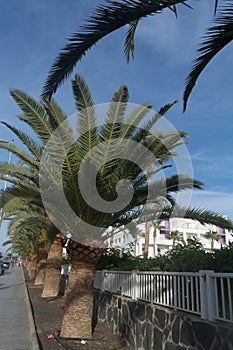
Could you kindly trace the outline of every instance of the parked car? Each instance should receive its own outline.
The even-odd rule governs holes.
[[[10,262],[6,261],[3,261],[3,265],[5,269],[9,269],[10,267]]]
[[[0,262],[0,276],[4,275],[5,270],[4,265],[2,259]]]

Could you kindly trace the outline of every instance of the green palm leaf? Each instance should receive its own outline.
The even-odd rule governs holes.
[[[33,98],[22,91],[17,89],[10,90],[11,95],[24,113],[25,114],[19,115],[19,119],[27,123],[31,128],[37,135],[43,143],[46,143],[52,135],[52,128],[45,109],[42,104],[36,102]]]
[[[78,133],[80,136],[78,141],[80,146],[79,148],[80,156],[83,157],[97,144],[97,136],[96,117],[93,99],[92,98],[91,93],[85,81],[80,75],[76,74],[74,80],[72,80],[72,87],[73,93],[75,100],[76,107],[79,112],[78,119]]]
[[[118,136],[123,139],[129,138],[134,134],[140,123],[145,117],[149,112],[152,107],[153,106],[149,103],[144,103],[133,109],[133,110],[125,119],[124,125],[122,127],[121,134]]]
[[[24,162],[29,165],[38,169],[39,167],[39,162],[32,157],[27,153],[20,148],[16,146],[12,143],[8,143],[1,141],[0,142],[0,148],[8,151],[13,153],[14,154]]]
[[[188,208],[183,211],[181,208],[181,212],[186,212],[185,213],[183,217],[188,218],[199,221],[202,224],[212,224],[218,227],[220,227],[228,229],[232,229],[233,227],[233,222],[230,220],[226,219],[223,215],[216,213],[212,212],[212,211],[200,208]],[[180,213],[178,208],[173,215],[179,217]]]
[[[9,129],[21,140],[23,144],[27,146],[28,150],[35,156],[37,161],[39,161],[41,157],[41,146],[36,143],[30,136],[23,132],[17,129],[13,126],[7,123],[8,122],[1,121],[1,124],[5,125],[8,129]]]
[[[117,155],[120,145],[120,138],[122,126],[124,123],[124,117],[127,106],[127,103],[129,98],[129,94],[128,90],[126,86],[122,85],[114,94],[109,106],[105,119],[105,121],[101,128],[100,135],[100,141],[98,149],[99,164],[102,164],[101,168],[101,172],[102,176],[106,170],[116,164],[117,160],[116,158],[109,162],[109,159],[111,159],[111,156],[115,157]]]
[[[62,123],[66,121],[67,117],[67,116],[61,108],[56,102],[53,98],[50,101],[44,100],[41,102],[48,116],[49,121],[51,124],[52,129],[54,130]]]
[[[195,60],[192,67],[191,71],[188,76],[186,80],[186,84],[185,89],[183,96],[183,111],[185,111],[187,106],[187,102],[190,95],[198,78],[204,69],[213,58],[226,46],[233,40],[233,16],[232,1],[220,9],[220,13],[219,13],[214,21],[216,25],[208,29],[200,48],[198,50],[199,56]]]
[[[134,38],[135,34],[139,21],[139,19],[133,21],[129,24],[129,28],[126,37],[124,47],[124,51],[127,62],[128,64],[130,60],[130,57],[134,58],[134,53],[135,47]]]
[[[50,70],[49,75],[45,83],[42,94],[44,96],[50,98],[57,89],[60,84],[70,75],[78,61],[85,55],[87,51],[101,39],[111,33],[127,24],[134,23],[139,20],[146,17],[160,12],[167,8],[172,10],[174,12],[175,4],[186,4],[186,0],[163,0],[159,1],[155,0],[126,0],[118,1],[108,0],[105,5],[99,5],[92,16],[87,20],[87,24],[81,27],[81,31],[73,34],[68,43],[57,57]],[[133,32],[131,30],[130,41],[132,44],[132,36]]]

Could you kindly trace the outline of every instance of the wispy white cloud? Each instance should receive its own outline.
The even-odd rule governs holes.
[[[195,207],[203,208],[215,211],[221,214],[227,215],[231,220],[233,217],[233,192],[211,191],[199,191],[197,192],[193,192],[191,201],[191,205]]]
[[[182,5],[178,5],[178,18],[175,17],[173,11],[166,10],[158,15],[144,19],[140,24],[140,27],[137,33],[138,40],[142,42],[155,52],[166,55],[169,59],[170,63],[182,65],[188,63],[191,57],[193,57],[193,53],[201,37],[210,23],[213,11],[212,4],[205,2],[198,2],[198,4],[194,4],[195,8],[193,10],[186,8]]]
[[[198,167],[198,171],[207,172],[209,173],[214,172],[218,173],[223,171],[224,168],[224,176],[231,175],[233,174],[233,158],[232,154],[228,153],[229,154],[210,154],[209,152],[201,151],[197,151],[196,153],[190,155],[195,169],[196,163]]]

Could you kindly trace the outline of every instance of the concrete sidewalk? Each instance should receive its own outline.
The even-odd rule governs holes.
[[[26,287],[23,272],[21,267],[16,266],[11,270],[5,270],[5,274],[0,277],[0,350],[39,350],[39,347],[36,334]]]

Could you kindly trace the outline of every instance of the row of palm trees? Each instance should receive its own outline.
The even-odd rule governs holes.
[[[129,232],[133,237],[133,245],[134,255],[136,258],[137,254],[137,246],[138,238],[143,237],[145,238],[145,243],[148,242],[148,245],[144,250],[143,254],[146,259],[148,258],[149,248],[149,243],[150,229],[149,231],[145,230],[145,232],[141,229],[135,225],[133,225],[129,227]],[[153,257],[156,257],[157,253],[156,245],[157,246],[156,240],[157,234],[157,230],[162,230],[166,228],[162,224],[163,220],[159,219],[146,223],[150,225],[149,228],[152,226],[153,228]],[[177,247],[175,246],[180,243],[185,244],[184,237],[183,239],[183,235],[179,230],[175,230],[166,234],[166,237],[171,240],[172,240],[172,248],[173,250]],[[204,234],[203,233],[203,238],[210,241],[211,247],[211,251],[215,250],[214,249],[214,241],[218,242],[221,238],[221,234],[220,236],[217,231],[209,230]]]
[[[184,142],[186,135],[183,131],[165,132],[151,130],[157,121],[169,110],[175,102],[165,106],[157,113],[151,113],[153,107],[147,103],[138,106],[131,111],[127,110],[129,95],[127,87],[122,86],[115,92],[106,112],[102,126],[96,123],[97,116],[92,96],[86,82],[78,74],[72,81],[72,87],[77,113],[74,125],[70,125],[66,115],[53,99],[37,101],[21,90],[11,90],[11,95],[22,111],[17,117],[22,124],[28,126],[35,138],[6,122],[0,122],[14,133],[22,143],[22,147],[10,143],[0,142],[0,148],[10,151],[18,159],[14,163],[2,162],[0,166],[0,178],[10,184],[6,191],[1,192],[0,205],[3,210],[3,220],[10,220],[8,229],[9,241],[14,252],[23,257],[31,277],[35,279],[35,284],[43,286],[42,298],[58,295],[62,246],[65,245],[72,265],[67,288],[64,315],[60,336],[76,338],[90,338],[92,333],[93,287],[95,265],[103,252],[102,243],[106,228],[110,226],[117,228],[132,222],[140,223],[149,220],[168,218],[176,204],[172,194],[188,188],[202,189],[202,183],[183,174],[168,176],[165,181],[158,180],[151,183],[148,190],[147,169],[153,163],[154,172],[158,173],[164,170],[168,161],[174,154],[175,147]],[[128,181],[123,187],[123,194],[133,191],[133,195],[124,208],[103,211],[89,204],[88,199],[95,200],[96,192],[92,187],[95,181],[99,196],[110,206],[118,197],[123,179]],[[188,208],[184,216],[228,228],[232,227],[232,223],[219,215],[205,210]],[[77,218],[73,222],[64,207],[59,196],[61,189],[73,215]],[[88,196],[83,198],[82,188],[83,182]],[[66,232],[72,232],[72,239],[67,240]],[[150,152],[139,152],[141,146]],[[85,166],[91,166],[91,171],[87,172]],[[57,173],[62,163],[61,174]],[[93,172],[96,176],[93,183]]]
[[[169,235],[167,235],[168,238],[172,240],[172,249],[174,250],[176,246],[177,243],[184,243],[184,241],[183,234],[181,233],[177,230],[173,231],[171,231]],[[214,241],[218,241],[217,242],[221,239],[221,235],[218,234],[217,231],[208,230],[204,235],[203,233],[203,238],[210,240],[211,244],[211,251],[215,250],[214,249]]]

